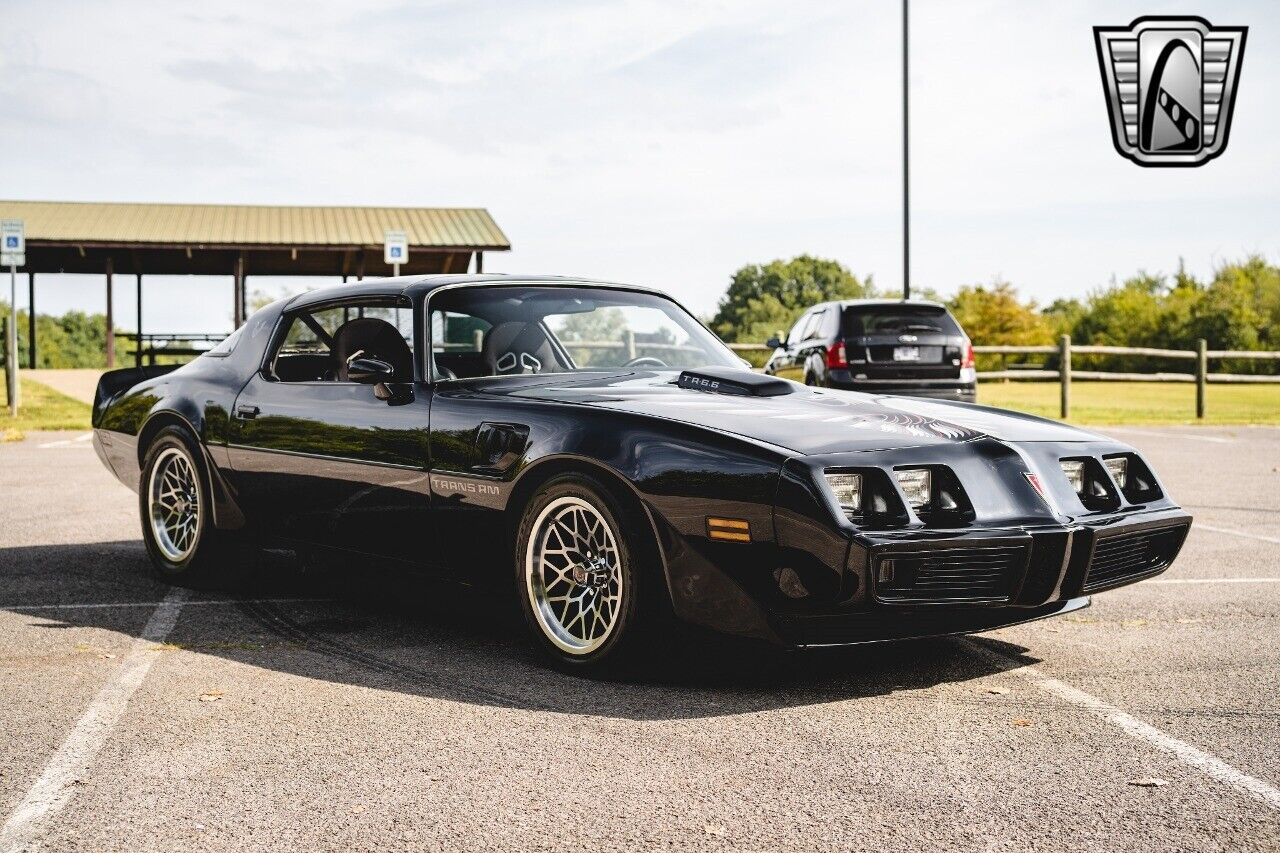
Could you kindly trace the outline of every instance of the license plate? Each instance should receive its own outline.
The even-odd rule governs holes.
[[[894,361],[920,361],[920,349],[916,346],[899,346],[894,348]]]

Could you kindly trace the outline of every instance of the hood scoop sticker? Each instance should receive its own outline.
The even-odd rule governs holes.
[[[773,397],[794,393],[796,386],[792,383],[782,379],[741,369],[711,366],[683,371],[674,382],[679,388],[735,396]]]

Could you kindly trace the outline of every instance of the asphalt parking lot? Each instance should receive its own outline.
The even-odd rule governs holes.
[[[353,566],[343,574],[300,573],[286,556],[268,558],[255,581],[225,593],[172,591],[150,578],[138,530],[136,497],[104,471],[88,443],[75,434],[35,434],[0,451],[0,850],[524,850],[687,849],[1276,850],[1280,842],[1280,429],[1101,429],[1143,449],[1197,523],[1178,562],[1163,578],[1099,596],[1090,610],[971,638],[914,642],[787,658],[729,644],[700,645],[625,684],[562,677],[542,666],[506,609],[473,592],[435,588]]]

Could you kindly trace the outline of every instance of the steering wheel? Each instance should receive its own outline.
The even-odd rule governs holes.
[[[641,356],[632,359],[624,363],[623,367],[637,367],[641,366],[668,367],[666,363],[656,357],[648,356]]]

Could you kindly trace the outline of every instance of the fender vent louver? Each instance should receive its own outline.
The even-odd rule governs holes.
[[[682,388],[706,392],[740,396],[772,397],[793,393],[796,387],[788,381],[741,369],[713,367],[706,367],[683,371],[674,383]]]

